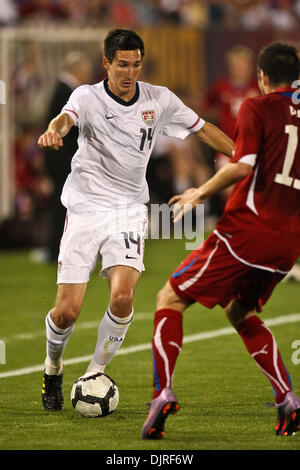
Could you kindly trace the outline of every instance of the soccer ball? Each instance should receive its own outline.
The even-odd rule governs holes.
[[[74,409],[82,416],[87,418],[90,417],[103,417],[113,412],[117,407],[119,399],[119,392],[115,383],[108,375],[101,373],[89,372],[75,381],[71,391],[71,399]]]

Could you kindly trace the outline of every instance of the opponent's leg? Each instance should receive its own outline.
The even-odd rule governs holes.
[[[86,288],[86,284],[60,284],[58,287],[57,297],[55,306],[48,314],[46,318],[46,333],[47,343],[46,350],[45,369],[43,378],[42,397],[43,406],[47,410],[60,410],[63,405],[63,396],[62,389],[63,371],[62,356],[68,341],[74,329],[74,324],[79,315]]]
[[[110,299],[109,306],[100,323],[98,330],[98,338],[94,354],[91,362],[88,367],[87,372],[104,372],[106,366],[111,360],[121,346],[124,340],[128,329],[131,323],[133,315],[133,302],[135,290],[140,276],[139,271],[134,268],[126,266],[114,266],[109,269],[107,273],[110,287]]]
[[[225,310],[230,321],[241,337],[248,351],[269,380],[273,389],[278,410],[278,420],[276,430],[276,434],[286,435],[299,430],[300,424],[300,399],[293,393],[290,377],[283,362],[274,337],[271,331],[255,313],[254,311],[248,312],[243,309],[239,304],[237,300],[232,300]]]
[[[154,387],[153,398],[157,397],[165,387],[171,388],[174,370],[177,358],[182,347],[183,333],[183,318],[182,313],[188,305],[180,299],[174,291],[168,281],[164,287],[158,292],[156,303],[156,311],[154,317],[154,330],[152,342],[153,354],[153,363]]]
[[[152,343],[153,359],[153,378],[154,390],[148,417],[142,429],[141,438],[158,439],[163,438],[164,432],[165,421],[169,414],[174,413],[179,409],[177,399],[172,390],[172,382],[176,361],[182,346],[183,335],[182,320],[182,313],[187,306],[174,292],[169,282],[163,288],[158,294],[157,299],[157,309],[154,318],[154,331]]]

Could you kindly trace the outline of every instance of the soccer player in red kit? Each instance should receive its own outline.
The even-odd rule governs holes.
[[[241,337],[248,351],[269,380],[274,392],[278,417],[276,428],[276,435],[291,435],[300,429],[300,400],[293,390],[291,380],[282,359],[273,334],[256,313],[261,311],[275,287],[293,266],[300,252],[300,105],[293,99],[297,93],[291,86],[299,75],[299,59],[295,47],[282,43],[272,43],[260,51],[257,68],[259,85],[263,96],[246,99],[239,112],[236,129],[234,154],[231,160],[209,180],[198,188],[192,188],[171,199],[169,203],[173,208],[175,221],[182,217],[187,207],[195,207],[217,192],[234,183],[234,188],[215,230],[202,245],[191,253],[181,264],[157,296],[157,308],[154,319],[153,352],[153,378],[154,390],[149,414],[141,433],[142,438],[163,438],[166,417],[179,409],[177,399],[172,390],[172,381],[176,360],[182,345],[182,312],[196,301],[209,308],[218,304],[223,307],[229,320]]]

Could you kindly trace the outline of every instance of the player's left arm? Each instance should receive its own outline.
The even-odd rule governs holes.
[[[240,181],[248,176],[253,171],[253,167],[246,163],[239,162],[233,163],[229,162],[207,181],[198,188],[190,188],[180,195],[175,196],[170,199],[169,204],[170,206],[174,205],[173,212],[173,216],[174,222],[178,221],[185,213],[193,208],[198,204],[202,204],[210,197],[228,187]]]
[[[205,122],[201,129],[197,133],[197,134],[201,141],[212,148],[216,151],[225,155],[231,158],[234,147],[234,142],[224,133],[216,126],[209,122]]]
[[[262,137],[262,127],[261,118],[255,101],[249,99],[244,101],[239,112],[237,123],[234,154],[231,160],[212,177],[206,182],[198,188],[193,188],[189,189],[182,194],[174,197],[169,201],[169,205],[174,205],[174,212],[173,210],[174,221],[179,220],[183,215],[188,210],[203,202],[216,193],[242,180],[251,174],[255,165]],[[198,133],[202,130],[209,136],[207,142],[216,137],[218,145],[226,145],[230,150],[227,155],[232,152],[230,139],[226,136],[217,128],[213,129],[213,124],[206,123]],[[226,153],[222,149],[221,153]]]

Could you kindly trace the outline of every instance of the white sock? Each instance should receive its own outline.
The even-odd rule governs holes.
[[[47,343],[46,350],[47,356],[45,362],[45,372],[49,375],[59,374],[62,370],[62,356],[65,349],[67,343],[74,329],[74,324],[66,329],[62,329],[57,327],[53,321],[51,317],[49,312],[47,316],[45,321],[46,327],[46,333]]]
[[[133,308],[129,315],[125,318],[120,318],[112,314],[109,308],[108,308],[100,323],[98,330],[98,338],[94,354],[92,360],[87,368],[87,372],[104,372],[105,366],[109,363],[120,347],[123,342],[128,329],[132,320],[133,314]]]

